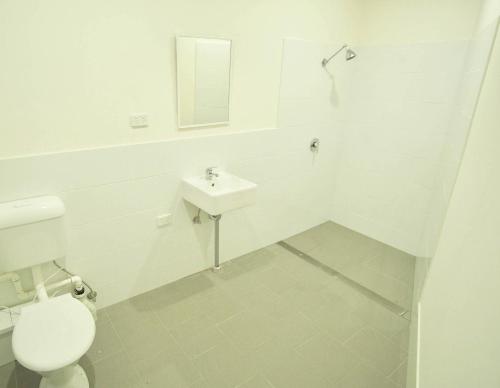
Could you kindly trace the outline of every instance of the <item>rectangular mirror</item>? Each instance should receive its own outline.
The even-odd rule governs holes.
[[[231,40],[187,37],[176,37],[177,70],[178,114],[178,128],[185,128],[229,123],[229,99],[231,52]]]

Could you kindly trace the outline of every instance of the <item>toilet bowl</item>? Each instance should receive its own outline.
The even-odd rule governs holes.
[[[22,309],[19,319],[13,330],[12,341],[13,352],[18,362],[26,368],[42,375],[40,388],[89,388],[88,379],[84,371],[78,364],[79,359],[88,351],[94,339],[96,330],[94,318],[88,308],[69,294],[65,294],[36,303]]]

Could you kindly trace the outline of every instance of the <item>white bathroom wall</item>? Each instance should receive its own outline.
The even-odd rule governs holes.
[[[27,0],[1,0],[0,5],[0,50],[3,54],[0,81],[1,132],[0,153],[2,157],[163,140],[173,138],[276,127],[283,38],[289,36],[327,42],[341,40],[352,41],[356,30],[357,2],[345,0],[276,0],[259,2],[240,0],[199,1],[195,0],[170,1],[112,0],[105,1],[91,0],[82,2]],[[175,35],[228,38],[233,41],[230,113],[231,121],[229,126],[178,131],[176,114]],[[130,129],[128,122],[130,113],[148,113],[149,127],[138,130]]]
[[[346,76],[349,80],[349,86],[342,97],[346,99],[346,121],[341,134],[341,152],[335,176],[335,185],[332,202],[332,220],[410,253],[418,255],[421,236],[426,225],[430,203],[438,182],[437,171],[441,163],[441,157],[449,128],[449,122],[455,111],[455,99],[461,82],[468,41],[449,42],[419,43],[408,45],[383,45],[355,46],[359,56],[346,67]]]
[[[498,15],[500,15],[500,0],[482,0],[482,7],[479,19],[479,29],[481,30],[487,27],[498,19]]]
[[[497,22],[495,21],[487,25],[480,25],[474,37],[469,43],[466,53],[465,63],[460,78],[460,85],[453,104],[453,108],[446,132],[444,144],[440,159],[435,171],[436,175],[436,182],[429,206],[428,215],[419,245],[418,254],[423,257],[432,257],[435,252],[451,195],[453,190],[474,114],[481,86],[486,70],[494,38],[496,34]]]
[[[362,5],[361,10],[362,14],[359,34],[361,43],[372,45],[403,45],[419,43],[462,40],[468,40],[475,32],[477,19],[481,12],[483,0],[378,0],[374,1],[360,0]]]
[[[453,186],[484,69],[488,46],[488,33],[474,37],[482,3],[474,0],[446,1],[381,0],[374,2],[363,2],[359,35],[361,44],[355,47],[358,57],[343,70],[346,86],[340,97],[343,102],[344,123],[338,140],[341,144],[334,171],[335,187],[333,194],[331,218],[335,221],[417,256],[431,257],[434,251]]]
[[[332,50],[316,43],[298,40],[287,40],[284,44],[283,76],[281,82],[280,129],[180,139],[136,145],[108,147],[0,160],[0,202],[25,197],[47,194],[61,195],[67,207],[66,220],[69,252],[64,262],[69,269],[81,275],[97,289],[99,306],[105,306],[209,267],[213,259],[212,223],[203,217],[203,225],[193,225],[191,220],[197,210],[181,199],[180,183],[181,177],[204,173],[205,167],[215,165],[259,184],[257,205],[224,215],[221,222],[221,251],[223,261],[275,242],[327,220],[330,205],[332,157],[335,153],[334,107],[324,103],[332,88],[331,78],[322,71],[320,63],[324,51]],[[0,284],[1,304],[15,303],[11,285]],[[156,228],[156,216],[168,212],[173,214],[173,223],[165,228]],[[309,149],[309,141],[316,136],[322,140],[320,153],[312,154]],[[292,105],[302,98],[307,95],[308,103],[302,110],[292,109]]]
[[[500,373],[498,367],[500,360],[500,310],[498,301],[500,270],[500,240],[498,234],[498,226],[500,222],[500,189],[498,173],[500,167],[498,111],[500,99],[500,37],[497,33],[494,48],[480,96],[460,170],[447,214],[438,248],[430,269],[421,300],[420,333],[419,388],[488,388],[500,386]]]

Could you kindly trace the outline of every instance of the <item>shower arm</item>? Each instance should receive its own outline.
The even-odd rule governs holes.
[[[325,57],[322,61],[322,66],[325,67],[328,63],[331,60],[338,54],[343,50],[346,48],[347,48],[347,44],[345,44],[332,55],[327,59]]]

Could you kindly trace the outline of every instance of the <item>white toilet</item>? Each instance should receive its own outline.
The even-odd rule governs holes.
[[[12,272],[31,267],[38,301],[22,309],[12,334],[12,349],[17,361],[25,367],[42,375],[40,388],[89,388],[89,382],[84,370],[77,364],[79,360],[89,349],[94,339],[96,327],[92,314],[86,306],[70,294],[49,298],[45,287],[41,269],[42,264],[64,256],[65,251],[62,218],[65,211],[64,205],[58,197],[40,197],[0,204],[0,273]]]

